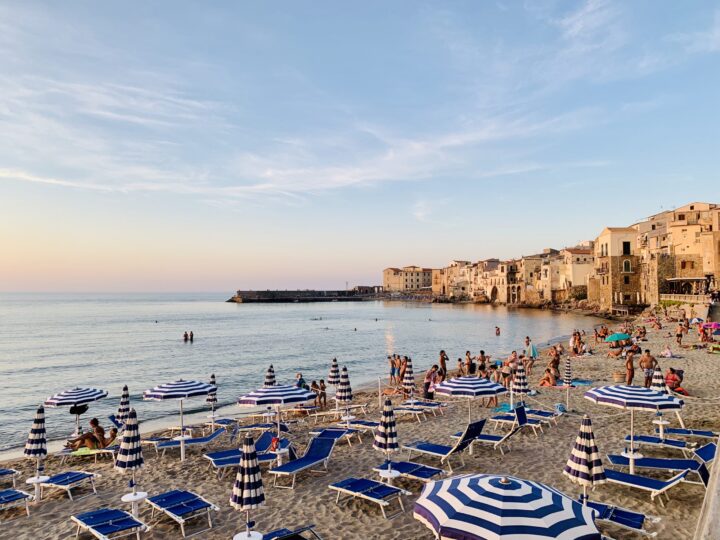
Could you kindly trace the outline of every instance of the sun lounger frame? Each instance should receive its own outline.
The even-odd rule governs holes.
[[[184,493],[188,493],[194,496],[198,499],[209,505],[208,507],[196,510],[191,513],[184,516],[180,516],[171,512],[169,508],[164,508],[150,499],[171,493],[159,494],[145,500],[146,503],[150,505],[152,509],[151,514],[151,518],[153,518],[156,510],[169,517],[180,525],[181,531],[183,538],[189,538],[208,531],[213,527],[212,522],[211,511],[220,511],[217,506],[198,494],[188,490],[176,490]],[[188,521],[206,515],[209,526],[186,536],[185,525]]]
[[[111,509],[106,510],[116,510],[125,514],[124,519],[131,519],[139,524],[138,526],[122,531],[122,534],[104,535],[95,530],[98,525],[102,525],[113,522],[112,521],[100,523],[91,526],[85,523],[76,516],[71,516],[70,518],[77,526],[75,538],[78,538],[82,529],[91,534],[100,540],[112,540],[134,535],[137,540],[140,540],[140,533],[149,531],[150,527],[138,518],[123,510]]]
[[[690,470],[686,470],[674,476],[666,481],[663,481],[639,475],[633,475],[610,469],[606,469],[606,476],[608,482],[649,492],[651,500],[654,502],[656,498],[660,501],[661,506],[665,506],[663,495],[668,502],[670,500],[668,490],[684,481],[685,477],[689,474]],[[631,482],[625,481],[611,473],[620,474],[629,480],[635,478],[660,482],[664,485],[659,489],[655,489]]]
[[[646,515],[635,511],[606,503],[602,503],[588,500],[587,505],[597,511],[600,515],[595,518],[595,522],[599,521],[611,524],[626,530],[634,532],[645,536],[652,537],[657,536],[657,532],[650,532],[643,528],[639,528],[633,527],[613,518],[613,512],[618,511],[637,515],[644,517],[643,521],[648,521],[651,523],[657,523],[661,521],[660,517]],[[598,507],[609,510],[611,514],[607,517],[601,517],[603,515]],[[582,496],[580,502],[583,503]]]
[[[345,432],[335,440],[345,439],[350,447],[352,446],[352,437],[357,437],[359,443],[363,443],[360,435],[360,431],[353,428],[339,427],[332,426],[334,427],[330,427],[314,430],[309,432],[309,435],[314,436],[312,437],[322,436],[322,433],[326,431],[341,431]],[[332,437],[326,437],[329,438],[334,438]]]
[[[346,501],[358,498],[378,504],[385,519],[392,519],[404,513],[405,509],[402,500],[402,495],[410,496],[411,493],[403,489],[370,479],[363,479],[357,478],[354,480],[365,480],[374,484],[376,487],[381,486],[385,488],[390,488],[396,492],[382,499],[370,497],[363,492],[349,490],[334,484],[329,485],[328,488],[332,490],[337,491],[336,504],[340,504],[340,499],[343,494],[350,496]],[[393,500],[398,500],[401,510],[388,516],[385,510]]]
[[[24,491],[16,489],[14,487],[4,490],[0,490],[0,493],[7,493],[11,492],[20,494],[23,496],[4,503],[0,503],[0,511],[10,510],[11,509],[24,506],[26,515],[30,516],[29,502],[33,500],[35,496]],[[0,522],[0,524],[14,522],[17,518],[12,519]]]
[[[307,471],[312,473],[327,474],[328,470],[328,463],[334,449],[337,440],[327,438],[327,440],[333,442],[327,455],[325,458],[319,459],[309,463],[301,468],[291,472],[279,471],[277,469],[271,469],[267,472],[274,475],[273,484],[274,487],[284,489],[294,489],[296,482],[296,478],[299,473]],[[278,477],[291,476],[292,478],[291,486],[286,486],[278,484]],[[304,459],[311,448],[313,440],[318,440],[315,438],[310,441],[304,455],[300,459]],[[318,470],[312,468],[322,463],[323,470]],[[282,464],[284,466],[294,462],[292,461]]]
[[[76,473],[86,475],[76,481],[66,485],[63,485],[52,482],[44,482],[40,484],[40,501],[42,499],[46,489],[49,488],[64,490],[71,501],[81,500],[92,495],[97,495],[97,492],[94,479],[102,477],[97,473],[92,473],[85,471],[66,471],[55,475],[51,479],[62,474]],[[80,497],[73,497],[71,490],[77,488],[89,481],[93,493],[89,493]]]
[[[17,479],[20,475],[20,472],[14,469],[8,468],[3,468],[0,474],[0,479],[4,479],[9,478],[12,483],[12,488],[16,488]]]

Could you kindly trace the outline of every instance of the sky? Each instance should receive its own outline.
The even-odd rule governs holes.
[[[5,0],[0,11],[0,291],[226,291],[273,288],[344,288],[346,284],[380,284],[382,268],[414,264],[440,268],[453,259],[511,258],[596,237],[604,226],[626,226],[654,213],[695,201],[720,202],[720,10],[715,2],[635,1],[424,2],[420,1],[124,2]]]

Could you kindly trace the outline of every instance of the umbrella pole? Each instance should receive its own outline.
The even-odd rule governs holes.
[[[583,485],[583,505],[587,506],[587,498],[588,500],[587,491],[587,486],[585,485]]]
[[[569,401],[570,385],[568,385],[566,389],[566,410],[570,411],[569,410]]]
[[[250,530],[249,523],[250,523],[249,516],[249,510],[247,510],[246,513],[246,534],[249,538],[250,534]]]
[[[75,432],[73,436],[75,437],[79,437],[80,433],[80,415],[78,414],[76,414],[76,427]]]
[[[634,411],[635,410],[631,409],[631,421],[630,428],[631,426],[630,443],[630,455],[629,460],[630,470],[630,474],[634,474],[634,468],[635,470],[634,457],[635,454],[634,449]]]
[[[471,405],[472,401],[469,397],[468,402],[468,425],[471,421]]]
[[[183,401],[184,400],[180,399],[180,441],[181,461],[185,461],[185,430],[184,426],[183,405]]]
[[[280,439],[281,435],[281,423],[280,408],[279,404],[276,404],[277,427],[277,438]]]
[[[381,383],[381,379],[379,375],[378,378],[378,399],[379,407],[383,408],[382,407],[382,396]]]
[[[135,477],[135,470],[133,470],[132,473],[132,485],[133,495],[135,495],[137,493]]]

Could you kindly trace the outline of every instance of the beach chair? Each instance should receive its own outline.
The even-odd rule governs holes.
[[[314,437],[309,443],[304,455],[268,471],[269,473],[274,475],[273,485],[279,488],[294,489],[296,478],[298,474],[307,470],[311,472],[327,472],[327,465],[334,447],[336,439],[318,437]],[[278,477],[292,477],[292,482],[290,486],[278,485]],[[324,471],[313,470],[312,468],[321,464],[324,468]]]
[[[329,438],[339,440],[343,438],[347,441],[349,446],[352,446],[352,438],[357,436],[358,442],[362,443],[362,439],[360,437],[360,433],[357,429],[337,428],[326,428],[319,431],[310,431],[309,434],[315,437]]]
[[[539,429],[541,433],[543,432],[542,427],[542,421],[538,419],[532,419],[528,418],[524,405],[519,405],[514,409],[512,414],[495,415],[489,419],[494,422],[493,428],[497,429],[498,425],[503,424],[509,425],[513,428],[518,427],[522,428],[526,427],[530,427],[537,438],[538,435],[537,430]]]
[[[476,436],[471,445],[469,451],[470,455],[473,455],[475,444],[478,444],[492,446],[494,450],[499,450],[503,456],[505,447],[510,448],[510,440],[525,428],[519,426],[504,434],[491,434],[481,433]],[[463,434],[459,432],[451,436],[453,438],[460,438]]]
[[[211,511],[219,511],[219,508],[202,497],[192,492],[183,490],[173,490],[162,494],[150,497],[146,501],[152,508],[152,516],[154,516],[156,510],[164,514],[177,522],[180,525],[182,537],[186,537],[185,525],[189,520],[200,517],[206,516],[208,521],[208,527],[195,532],[191,536],[210,530],[212,527]]]
[[[229,432],[229,428],[235,427],[237,424],[237,420],[230,418],[217,418],[212,421],[205,422],[204,427],[212,429],[214,425],[215,428],[219,427],[223,427]]]
[[[12,483],[12,488],[16,487],[16,481],[20,474],[17,470],[8,468],[0,468],[0,479],[9,479]]]
[[[652,502],[657,498],[660,502],[661,506],[665,506],[663,496],[669,501],[668,490],[682,482],[691,471],[686,470],[678,474],[666,481],[635,474],[626,473],[612,469],[605,469],[605,474],[608,481],[609,482],[649,492]]]
[[[84,447],[77,450],[73,450],[70,448],[64,448],[53,455],[60,458],[60,464],[63,465],[71,458],[93,457],[96,464],[99,457],[107,457],[111,459],[114,459],[119,449],[119,441],[106,448],[98,449],[92,449]]]
[[[264,534],[261,540],[323,540],[314,529],[314,525],[309,525],[292,530],[285,528],[275,530]]]
[[[686,470],[696,473],[699,477],[702,484],[707,487],[709,480],[709,474],[707,466],[714,461],[716,453],[716,447],[715,443],[709,443],[693,452],[693,459],[679,459],[665,458],[645,457],[634,460],[634,466],[638,468],[644,468],[654,470],[660,470],[675,473]],[[619,467],[629,467],[630,463],[629,459],[621,455],[615,455],[611,454],[607,456],[609,462],[613,465]],[[693,483],[697,483],[686,480],[686,482]]]
[[[564,414],[564,412],[558,411],[550,411],[539,409],[526,408],[526,413],[529,417],[538,419],[549,425],[551,423],[557,426],[557,419]]]
[[[450,457],[458,454],[463,468],[465,464],[462,458],[462,452],[471,445],[477,436],[480,435],[485,424],[485,419],[469,424],[459,438],[457,442],[454,446],[450,446],[431,443],[424,441],[417,441],[402,446],[403,449],[408,450],[408,460],[411,459],[413,452],[438,458],[440,458],[441,464],[446,464],[450,473],[454,472],[450,463]]]
[[[714,440],[718,438],[719,434],[710,430],[687,429],[685,428],[667,428],[663,429],[665,434],[672,435],[687,437],[692,437],[713,439]],[[658,433],[660,432],[659,428],[655,428],[655,432]]]
[[[238,425],[237,428],[238,432],[255,431],[264,431],[268,430],[277,429],[277,423],[254,423],[247,425]],[[287,422],[280,422],[280,429],[281,433],[289,433],[290,431],[289,427]]]
[[[659,523],[660,517],[647,516],[641,513],[604,503],[586,500],[586,505],[596,511],[595,522],[599,521],[609,523],[630,531],[647,536],[653,537],[657,535],[657,532],[650,532],[643,528],[646,521],[650,523]],[[579,502],[583,502],[581,495]]]
[[[210,467],[217,469],[217,478],[221,479],[224,475],[227,469],[239,466],[243,454],[241,449],[232,449],[228,450],[212,452],[202,456],[210,461]],[[279,458],[276,452],[269,451],[270,443],[266,445],[261,445],[262,451],[257,450],[257,457],[259,465],[267,464],[271,464]],[[291,442],[286,439],[281,439],[279,445],[280,449],[290,448]]]
[[[7,489],[5,490],[0,490],[0,511],[8,510],[14,508],[24,506],[26,514],[30,516],[29,501],[34,499],[33,495],[20,490],[12,489]]]
[[[386,461],[372,470],[378,473],[388,470],[388,465],[393,470],[399,473],[400,477],[425,483],[432,481],[445,475],[445,470],[438,468],[407,461],[391,462]]]
[[[207,436],[190,438],[185,440],[184,442],[186,450],[195,447],[201,447],[206,446],[219,437],[225,432],[225,428],[219,428],[214,432]],[[163,457],[167,451],[173,449],[179,449],[181,445],[181,441],[172,439],[158,441],[154,446],[157,454],[159,455],[161,450]]]
[[[427,412],[431,412],[435,417],[439,413],[440,415],[444,415],[444,409],[448,407],[447,403],[436,401],[431,401],[410,399],[403,402],[399,407],[411,407],[424,409]]]
[[[339,422],[335,425],[339,427],[345,428],[349,425],[350,428],[363,432],[374,431],[380,424],[379,422],[359,419],[355,419],[348,422]]]
[[[343,494],[348,495],[352,498],[360,498],[374,503],[379,505],[383,515],[386,519],[393,518],[404,512],[404,507],[401,497],[403,495],[410,495],[411,493],[399,488],[377,481],[361,478],[351,477],[327,486],[332,490],[337,491],[336,504],[339,504],[340,499]],[[394,500],[399,501],[400,511],[389,516],[386,513],[385,509]]]
[[[77,524],[76,539],[82,530],[86,531],[101,540],[107,540],[125,537],[134,535],[139,540],[141,532],[145,532],[150,529],[147,525],[127,512],[117,509],[103,508],[71,516],[71,521]]]
[[[41,500],[46,488],[65,490],[70,500],[75,500],[72,494],[72,490],[80,487],[85,484],[89,483],[92,489],[92,493],[88,493],[80,499],[97,493],[95,485],[95,479],[102,476],[96,473],[91,473],[83,471],[68,471],[51,476],[47,481],[40,483],[41,491],[40,500]]]
[[[108,416],[108,418],[114,427],[118,429],[118,433],[119,432],[124,429],[124,423],[120,422],[114,414],[112,414]]]
[[[650,435],[641,435],[635,434],[632,439],[634,443],[640,446],[648,446],[678,450],[683,451],[686,455],[693,450],[697,443],[695,443],[674,439],[662,438]],[[631,438],[629,434],[625,438],[625,442],[630,442]]]
[[[398,416],[414,416],[418,422],[426,419],[426,413],[425,409],[418,407],[413,407],[401,406],[394,409],[394,413]]]

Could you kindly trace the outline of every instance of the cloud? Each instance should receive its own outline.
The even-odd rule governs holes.
[[[709,53],[720,52],[720,9],[715,11],[711,27],[707,30],[698,32],[674,34],[668,38],[683,45],[688,52],[695,53]]]

